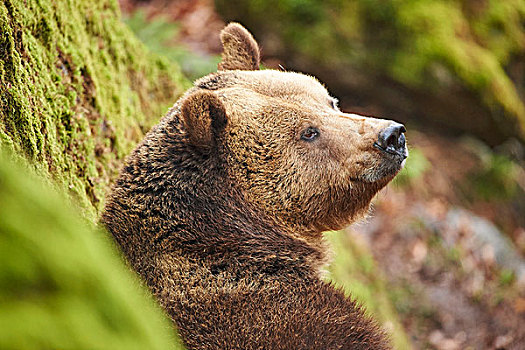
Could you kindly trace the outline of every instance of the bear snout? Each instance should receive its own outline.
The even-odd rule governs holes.
[[[404,125],[396,122],[392,122],[392,123],[381,131],[380,132],[377,140],[374,144],[375,147],[379,149],[383,152],[387,154],[391,154],[397,158],[401,158],[401,160],[405,160],[408,156],[408,151],[406,145],[406,138],[404,134],[407,131]]]

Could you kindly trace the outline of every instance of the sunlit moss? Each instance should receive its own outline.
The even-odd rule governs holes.
[[[52,178],[61,187],[67,189],[83,208],[85,215],[93,219],[100,208],[111,178],[115,176],[121,160],[137,142],[143,134],[167,109],[177,98],[187,85],[177,66],[161,58],[151,55],[121,21],[117,1],[110,0],[83,1],[79,0],[63,1],[7,0],[0,4],[0,135],[1,147],[12,150],[14,154],[27,158],[40,173]]]
[[[70,204],[33,174],[29,166],[21,166],[11,161],[0,150],[0,251],[0,338],[0,348],[13,350],[54,349],[76,349],[80,350],[103,349],[183,349],[178,343],[175,330],[149,294],[120,258],[107,233],[98,230],[81,218],[78,212],[71,209]]]

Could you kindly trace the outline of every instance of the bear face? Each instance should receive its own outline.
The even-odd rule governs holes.
[[[183,101],[183,112],[190,138],[203,149],[214,149],[213,153],[224,166],[230,181],[240,188],[245,201],[262,209],[275,224],[306,235],[319,235],[322,231],[341,229],[367,212],[372,197],[393,178],[402,167],[407,156],[403,126],[391,121],[345,113],[339,110],[336,101],[315,78],[303,74],[270,70],[258,70],[259,51],[250,34],[240,26],[231,23],[221,34],[225,48],[222,67],[229,67],[195,82],[196,89]],[[203,104],[209,110],[209,127],[190,127],[199,124],[194,120],[203,120]],[[236,40],[224,40],[232,37],[239,36]]]

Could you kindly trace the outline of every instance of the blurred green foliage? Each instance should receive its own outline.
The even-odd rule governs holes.
[[[518,188],[517,180],[518,172],[518,165],[511,160],[506,156],[490,153],[483,160],[481,169],[472,174],[471,182],[474,186],[477,195],[486,200],[495,199],[511,199],[516,195]]]
[[[399,186],[401,187],[409,185],[413,181],[418,179],[431,167],[429,162],[421,150],[412,146],[409,151],[409,156],[404,167],[398,175],[394,178],[393,183],[394,186]]]
[[[405,279],[400,281],[394,286],[390,285],[389,294],[390,298],[391,298],[396,310],[404,319],[411,318],[418,318],[424,322],[418,322],[418,326],[423,326],[426,321],[436,322],[436,312],[433,305],[431,305],[427,300],[418,300],[423,298],[424,293],[420,290],[422,286],[415,286],[413,282]]]
[[[516,204],[521,201],[519,197],[523,194],[523,190],[519,184],[523,183],[525,174],[522,165],[517,161],[509,156],[496,153],[480,141],[472,138],[467,137],[462,139],[462,146],[470,153],[476,157],[476,166],[470,170],[464,182],[460,184],[460,189],[469,201],[474,202],[479,200],[499,202],[500,201],[517,200]]]
[[[513,271],[511,270],[505,269],[503,269],[500,271],[499,282],[502,287],[507,286],[511,284],[515,281],[515,275]]]
[[[80,213],[72,210],[70,204],[34,175],[27,165],[15,164],[0,150],[0,349],[13,350],[58,349],[163,349],[182,349],[171,324],[146,290],[124,264],[122,259],[105,232],[94,228],[81,219]]]
[[[194,80],[215,71],[220,60],[220,55],[200,55],[186,48],[179,44],[174,44],[173,39],[178,35],[178,26],[175,22],[170,22],[160,16],[148,20],[144,11],[138,10],[125,19],[125,22],[141,41],[153,52],[161,55],[179,64],[183,72],[188,79]]]

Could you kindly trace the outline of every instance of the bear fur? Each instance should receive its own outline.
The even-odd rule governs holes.
[[[179,333],[188,349],[387,349],[391,347],[382,331],[357,304],[319,276],[328,256],[322,240],[322,231],[341,229],[365,214],[374,195],[390,181],[401,168],[404,157],[395,157],[374,146],[380,132],[394,122],[341,112],[323,86],[312,77],[297,73],[259,69],[259,49],[253,37],[239,24],[231,23],[220,33],[224,51],[218,71],[198,80],[129,156],[107,201],[102,221],[115,238],[133,269],[139,273],[177,327]]]

